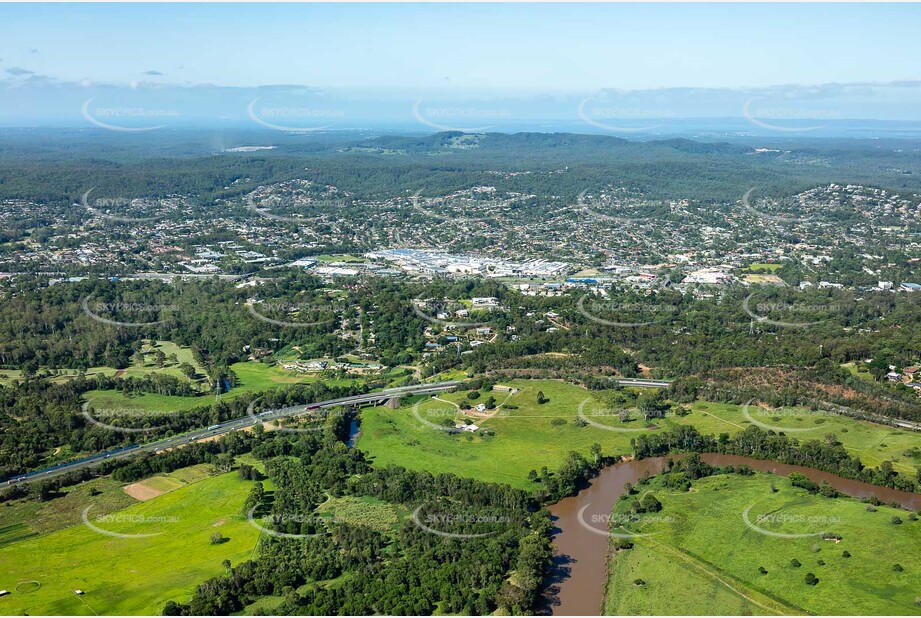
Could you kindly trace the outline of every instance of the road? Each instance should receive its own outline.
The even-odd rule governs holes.
[[[258,418],[250,415],[224,422],[217,426],[195,430],[187,433],[147,443],[101,453],[85,458],[15,477],[15,483],[22,483],[48,479],[88,467],[96,466],[108,459],[125,459],[141,454],[184,445],[204,439],[242,429],[273,420],[302,414],[306,411],[343,405],[359,405],[371,403],[382,403],[394,397],[412,394],[429,394],[447,391],[458,385],[459,381],[442,382],[387,389],[370,393],[267,411],[260,413]],[[10,481],[2,481],[6,484],[15,484]]]
[[[617,378],[618,383],[623,386],[649,387],[654,388],[666,388],[671,384],[670,380],[633,379],[625,378]]]

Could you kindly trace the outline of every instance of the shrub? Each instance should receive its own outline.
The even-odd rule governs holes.
[[[763,566],[759,566],[759,568],[758,570],[761,575],[765,575],[769,573],[768,572]]]
[[[845,558],[850,558],[851,556],[850,552],[846,550],[845,549],[842,553],[842,557]]]
[[[661,511],[662,507],[660,502],[651,492],[644,495],[640,501],[640,505],[644,512],[652,513]]]
[[[811,586],[815,586],[819,581],[813,572],[808,572],[805,577],[805,583]]]
[[[795,558],[791,560],[791,566],[795,568],[799,568],[801,566],[801,562],[797,559]]]
[[[903,572],[904,570],[904,568],[899,564],[897,563],[893,565],[893,571],[898,572]]]

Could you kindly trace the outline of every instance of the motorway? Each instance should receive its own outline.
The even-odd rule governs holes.
[[[647,387],[652,388],[666,388],[671,384],[670,380],[633,379],[627,378],[616,378],[618,383],[623,386]]]
[[[156,441],[97,454],[93,456],[25,474],[3,482],[9,484],[22,483],[48,479],[88,467],[96,466],[108,459],[126,459],[144,453],[150,453],[195,442],[277,419],[301,415],[310,410],[346,405],[361,405],[371,403],[383,403],[392,398],[404,395],[432,394],[450,390],[459,385],[460,381],[445,381],[383,390],[359,395],[261,412],[258,417],[251,414],[222,423],[218,426],[200,429]],[[666,388],[671,381],[660,380],[620,378],[617,382],[624,386]]]
[[[383,403],[394,397],[405,395],[430,394],[451,390],[458,385],[459,381],[440,382],[388,389],[359,395],[261,412],[258,416],[248,414],[242,417],[224,422],[217,426],[200,429],[152,442],[101,453],[90,457],[62,464],[16,477],[11,480],[17,483],[22,483],[48,479],[88,467],[96,466],[108,459],[125,459],[141,454],[179,446],[282,418],[301,415],[307,411],[344,405],[361,405],[371,403]],[[13,484],[10,480],[3,483]]]

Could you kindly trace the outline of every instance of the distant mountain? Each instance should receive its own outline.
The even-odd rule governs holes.
[[[638,151],[654,151],[658,149],[667,149],[693,154],[716,155],[737,155],[754,153],[754,148],[722,142],[716,143],[699,142],[682,138],[647,141],[632,141],[612,136],[565,133],[466,133],[458,131],[449,131],[421,137],[395,136],[383,136],[361,142],[355,145],[359,148],[409,154],[429,154],[476,149],[485,152],[505,152],[524,149],[540,152],[577,152],[582,155],[631,149]]]

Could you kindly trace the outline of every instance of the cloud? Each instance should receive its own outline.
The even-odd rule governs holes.
[[[39,52],[40,51],[36,48],[31,48],[29,51],[30,54],[38,54]]]
[[[6,69],[6,73],[15,76],[22,76],[31,75],[35,72],[33,71],[18,67],[11,67]]]
[[[156,70],[148,70],[143,73],[143,75],[154,76],[160,76],[165,75],[161,72]]]

